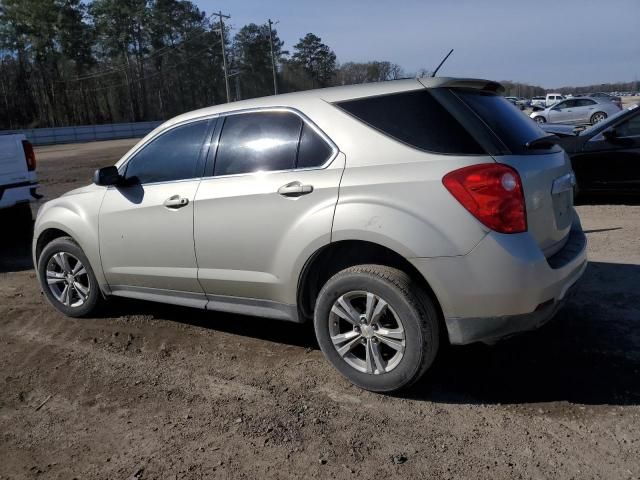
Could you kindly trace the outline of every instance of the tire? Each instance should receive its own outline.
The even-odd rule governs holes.
[[[84,317],[96,310],[102,300],[102,295],[95,275],[85,254],[75,241],[70,237],[60,237],[47,244],[42,251],[38,260],[38,275],[41,288],[47,299],[57,310],[70,317]],[[65,296],[67,290],[70,295]]]
[[[590,121],[592,125],[604,120],[607,118],[607,114],[604,112],[596,112],[591,116]]]
[[[439,347],[438,315],[430,297],[403,272],[397,269],[378,265],[360,265],[345,269],[330,278],[319,293],[314,314],[314,325],[316,336],[323,354],[336,369],[352,383],[364,389],[376,392],[390,392],[409,387],[421,378],[434,361]],[[371,300],[371,307],[368,321],[366,304]],[[346,313],[351,306],[351,314]]]
[[[535,118],[534,116],[534,121],[539,124],[546,123],[546,119],[542,116],[536,116]]]

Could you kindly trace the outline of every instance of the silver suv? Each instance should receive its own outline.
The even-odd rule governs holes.
[[[57,309],[70,316],[87,316],[108,296],[120,296],[297,322],[313,321],[319,344],[326,358],[355,385],[374,391],[392,391],[413,384],[432,364],[440,343],[488,342],[539,326],[553,316],[586,266],[586,241],[573,205],[573,175],[567,155],[536,126],[498,94],[503,88],[495,82],[469,79],[425,78],[308,91],[217,106],[185,114],[166,122],[138,143],[116,165],[97,170],[93,183],[43,205],[36,220],[33,255],[44,294]]]

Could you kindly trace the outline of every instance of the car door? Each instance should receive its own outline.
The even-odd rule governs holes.
[[[575,100],[566,100],[561,102],[560,102],[551,108],[548,115],[550,123],[572,123],[572,109],[575,104]]]
[[[182,303],[179,298],[199,298],[205,304],[203,291],[197,279],[197,267],[193,242],[193,203],[204,167],[204,152],[210,143],[204,139],[210,136],[213,120],[206,119],[180,124],[161,133],[136,152],[120,169],[124,179],[120,185],[108,188],[100,210],[100,254],[106,278],[113,292],[131,296],[134,291],[146,296],[171,291],[176,298],[175,303]]]
[[[576,122],[574,123],[586,124],[590,122],[590,118],[593,113],[595,113],[596,103],[594,100],[588,99],[578,99],[575,106],[574,110],[576,114]]]
[[[344,157],[324,134],[299,113],[289,110],[273,109],[227,115],[221,122],[216,152],[211,151],[206,172],[212,176],[203,179],[196,197],[194,231],[199,280],[211,300],[222,297],[240,297],[294,304],[297,281],[292,275],[313,252],[330,241],[331,229],[341,176],[344,168]]]
[[[640,112],[598,134],[586,142],[581,153],[575,157],[574,163],[577,167],[578,180],[584,179],[585,187],[592,190],[609,190],[615,193],[640,193]],[[610,135],[606,132],[616,132]]]

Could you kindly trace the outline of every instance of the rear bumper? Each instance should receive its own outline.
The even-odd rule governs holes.
[[[444,315],[449,338],[452,344],[466,344],[474,342],[493,343],[499,339],[520,332],[535,329],[551,319],[567,299],[567,294],[583,273],[587,265],[586,248],[586,238],[578,222],[576,222],[564,247],[549,259],[545,258],[529,233],[513,235],[490,233],[468,255],[449,258],[413,259],[412,263],[425,276],[439,301]]]
[[[27,181],[19,183],[0,186],[0,209],[8,208],[21,203],[26,203],[42,197],[37,192],[38,183],[33,181]]]

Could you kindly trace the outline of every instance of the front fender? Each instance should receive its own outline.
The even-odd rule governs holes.
[[[103,271],[100,258],[98,219],[100,207],[106,189],[94,189],[89,191],[58,198],[44,204],[38,213],[34,228],[34,235],[32,249],[34,263],[37,267],[37,245],[42,234],[48,230],[52,229],[61,230],[76,241],[87,257],[102,290],[108,294],[108,286]]]

